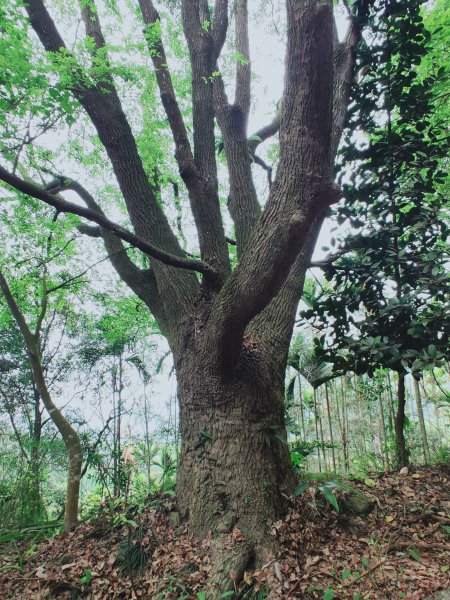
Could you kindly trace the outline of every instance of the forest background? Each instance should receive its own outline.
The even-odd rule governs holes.
[[[290,458],[300,478],[315,473],[326,479],[341,473],[371,485],[373,473],[413,464],[448,462],[450,414],[448,259],[448,30],[450,8],[444,0],[424,5],[410,0],[403,16],[383,20],[380,4],[375,3],[355,70],[349,115],[336,165],[345,198],[329,212],[310,265],[291,344],[286,373],[286,421]],[[38,387],[23,329],[8,297],[8,292],[37,340],[46,387],[68,426],[78,434],[81,478],[79,517],[93,516],[102,503],[141,502],[157,489],[174,495],[180,450],[179,416],[172,360],[157,323],[137,297],[114,275],[96,238],[99,232],[73,215],[60,216],[35,199],[4,186],[1,201],[1,239],[0,356],[1,383],[0,529],[7,534],[12,526],[60,525],[65,508],[68,449]],[[73,202],[79,195],[90,208],[107,207],[109,218],[128,227],[128,214],[98,136],[68,90],[69,55],[51,64],[36,39],[28,36],[28,24],[20,2],[2,2],[2,91],[0,95],[2,168],[24,181],[35,181],[47,191],[60,190]],[[157,181],[164,210],[183,250],[194,260],[199,258],[194,221],[173,156],[173,144],[146,47],[147,39],[134,36],[139,17],[128,3],[105,2],[99,9],[114,64],[104,63],[106,52],[93,60],[93,36],[83,37],[80,10],[69,2],[54,2],[51,8],[69,46],[100,81],[111,67],[147,173]],[[262,2],[250,9],[253,101],[249,115],[250,131],[258,131],[280,111],[286,26],[282,4]],[[161,9],[170,68],[184,118],[191,122],[191,79],[183,64],[187,55],[177,3],[167,2]],[[248,136],[248,143],[259,147],[250,157],[257,193],[263,198],[270,192],[281,151],[277,137]],[[229,203],[224,142],[218,132],[215,139],[219,178],[219,197],[231,263],[237,264],[236,231],[226,209]],[[231,43],[223,54],[223,76],[247,67],[247,58]],[[346,3],[336,8],[339,36],[344,36],[350,9]],[[132,243],[125,253],[143,270],[147,259]],[[264,434],[267,447],[280,433],[276,426]],[[110,262],[125,251],[109,242]],[[146,38],[161,34],[154,26]],[[93,195],[82,198],[86,187]]]

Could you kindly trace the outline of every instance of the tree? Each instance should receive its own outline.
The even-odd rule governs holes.
[[[408,455],[404,435],[405,409],[405,376],[409,370],[419,380],[423,371],[448,356],[450,329],[449,313],[448,218],[442,186],[446,183],[445,161],[448,153],[447,123],[436,115],[434,97],[444,73],[438,65],[421,75],[420,63],[430,50],[430,36],[420,15],[421,1],[411,0],[404,5],[383,0],[375,4],[375,11],[371,14],[373,39],[361,56],[360,65],[363,78],[353,89],[349,131],[364,132],[368,138],[367,145],[349,134],[342,152],[344,164],[340,173],[347,202],[337,210],[339,223],[349,219],[355,230],[346,235],[338,252],[339,259],[325,267],[325,274],[335,288],[323,294],[309,315],[317,311],[321,322],[330,324],[330,338],[322,337],[323,347],[318,346],[319,355],[328,357],[338,369],[373,375],[376,368],[389,368],[397,373],[397,410],[394,423],[396,438],[397,463],[401,467],[408,465]]]
[[[11,202],[2,217],[2,230],[5,237],[2,241],[2,253],[0,261],[0,321],[3,327],[11,329],[11,334],[16,336],[22,355],[19,365],[22,369],[21,376],[31,390],[33,423],[30,427],[33,440],[30,462],[37,494],[39,490],[39,446],[41,441],[43,424],[41,408],[42,404],[62,438],[68,454],[68,470],[64,522],[66,530],[75,527],[78,521],[78,503],[83,453],[78,433],[55,404],[52,397],[55,384],[60,383],[70,371],[70,352],[61,349],[67,319],[72,309],[70,284],[76,282],[77,277],[69,278],[66,270],[74,253],[74,248],[69,249],[74,239],[68,235],[67,225],[56,225],[57,215],[49,218],[49,211],[24,213],[21,203]],[[33,239],[33,256],[29,254],[29,238]],[[33,501],[37,505],[39,499],[35,497]],[[8,268],[8,281],[5,273]]]
[[[7,308],[3,311],[0,302],[0,337],[2,341],[2,347],[0,351],[0,401],[1,413],[6,415],[11,426],[17,444],[20,450],[20,457],[24,464],[23,470],[18,469],[20,473],[15,479],[22,483],[22,504],[20,514],[14,511],[8,511],[11,522],[17,522],[21,525],[35,524],[43,517],[44,507],[41,491],[41,452],[42,422],[41,399],[31,377],[27,357],[22,338],[16,328],[11,327],[11,318]],[[25,433],[21,430],[20,422],[24,420],[27,425]]]
[[[59,173],[50,182],[40,167],[46,159],[34,154],[33,172],[45,178],[40,186],[14,173],[19,160],[12,144],[5,145],[13,170],[0,166],[0,178],[15,190],[96,223],[97,227],[79,225],[86,234],[102,239],[114,269],[153,313],[173,352],[178,384],[182,448],[177,483],[177,502],[183,520],[189,518],[192,533],[204,536],[209,530],[237,526],[245,533],[246,543],[231,565],[218,559],[219,570],[241,572],[252,558],[262,559],[271,545],[266,526],[286,507],[286,495],[296,482],[285,439],[284,406],[284,380],[289,344],[304,277],[320,227],[329,206],[340,199],[340,191],[333,182],[332,169],[345,118],[356,49],[368,10],[364,0],[354,2],[345,40],[338,41],[331,0],[286,0],[287,37],[284,87],[280,115],[250,138],[247,129],[251,100],[251,75],[247,0],[237,0],[234,7],[235,53],[235,100],[229,101],[218,62],[228,34],[228,0],[217,0],[213,9],[203,0],[182,0],[180,14],[176,2],[169,5],[181,17],[189,54],[191,80],[192,136],[183,116],[183,102],[177,97],[163,41],[162,20],[151,0],[138,0],[145,38],[173,142],[179,174],[187,194],[198,237],[200,257],[186,256],[163,210],[163,192],[168,183],[157,164],[142,159],[150,150],[129,124],[133,115],[126,114],[119,82],[126,69],[113,61],[113,45],[107,41],[101,26],[102,15],[93,0],[81,2],[79,12],[87,35],[82,44],[66,45],[43,0],[28,0],[24,6],[28,22],[16,4],[7,4],[7,32],[23,72],[20,78],[8,72],[2,100],[3,112],[26,113],[27,82],[40,88],[46,104],[34,97],[35,111],[49,127],[52,106],[57,105],[56,117],[71,122],[83,111],[96,132],[97,148],[101,147],[115,175],[133,232],[111,221],[88,189],[68,173]],[[251,170],[258,146],[279,131],[280,154],[275,177],[265,204],[257,195]],[[238,263],[232,268],[219,197],[215,121],[220,129],[226,159],[229,190],[228,208],[234,225]],[[137,263],[128,256],[123,240],[142,250],[149,258]],[[103,15],[120,19],[120,5],[107,2]],[[41,56],[28,30],[30,25],[48,54]],[[67,201],[60,195],[67,190],[77,193],[84,204]],[[21,147],[33,144],[29,133]],[[145,134],[152,127],[144,118]],[[273,436],[272,443],[266,444],[267,433]]]
[[[16,301],[2,272],[0,270],[0,288],[4,296],[12,315],[16,322],[25,343],[35,386],[47,411],[62,437],[68,453],[68,473],[64,520],[65,529],[69,530],[76,526],[78,519],[78,504],[83,454],[78,434],[54,403],[49,391],[41,358],[41,326],[46,314],[47,304],[46,292],[44,283],[44,296],[42,302],[42,309],[35,327],[33,331],[26,321],[22,311]]]
[[[121,285],[115,292],[108,289],[108,294],[91,292],[91,307],[90,314],[79,316],[71,322],[71,335],[78,338],[76,352],[79,359],[80,367],[85,374],[88,369],[90,379],[94,374],[94,368],[100,369],[102,381],[105,373],[109,374],[108,381],[112,383],[112,416],[113,441],[111,450],[112,466],[111,478],[114,488],[114,496],[119,496],[123,491],[127,473],[123,461],[121,440],[122,430],[122,418],[125,412],[125,404],[122,396],[127,376],[126,365],[134,367],[142,378],[144,383],[149,383],[151,366],[143,360],[144,348],[151,348],[150,335],[153,329],[155,334],[159,334],[157,326],[148,314],[141,302],[132,295],[123,295],[125,286]],[[148,429],[147,412],[145,416],[148,437]],[[146,403],[143,411],[147,410]]]

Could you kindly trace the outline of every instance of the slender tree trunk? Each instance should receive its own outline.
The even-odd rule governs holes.
[[[363,396],[360,391],[358,376],[354,375],[353,379],[356,397],[357,401],[356,404],[360,434],[361,434],[362,447],[365,455],[369,454],[368,453],[367,442],[365,434],[364,408],[364,403]],[[362,380],[364,381],[364,376],[362,376]]]
[[[343,413],[344,427],[345,434],[346,450],[346,471],[348,472],[350,469],[350,450],[349,427],[349,404],[344,396],[343,403],[343,407],[344,415]]]
[[[77,433],[55,405],[48,390],[42,368],[39,356],[39,351],[37,346],[29,351],[32,368],[36,387],[51,418],[60,433],[68,453],[68,470],[66,494],[64,521],[64,526],[67,531],[73,528],[78,524],[78,511],[81,473],[83,455],[79,437]]]
[[[341,407],[342,415],[341,413],[342,433],[342,438],[344,461],[344,466],[345,472],[349,472],[349,459],[348,436],[348,428],[347,415],[345,395],[343,384],[344,378],[341,381]]]
[[[431,386],[433,402],[433,409],[435,425],[436,430],[439,431],[440,435],[443,436],[443,430],[441,427],[441,415],[438,406],[437,399],[439,395],[438,387],[435,380],[431,380]],[[435,377],[434,371],[432,371],[433,376]]]
[[[302,391],[301,376],[299,372],[297,378],[298,376],[299,396],[299,400],[300,410],[301,422],[303,441],[307,440],[306,439],[306,435],[305,420],[304,411],[303,396]]]
[[[113,496],[116,497],[118,496],[118,461],[117,438],[117,425],[118,415],[116,393],[116,375],[115,364],[113,368],[112,383],[112,391],[113,413],[114,416],[113,421],[113,454],[112,452],[113,460]]]
[[[150,449],[149,419],[149,410],[147,400],[146,387],[144,382],[144,410],[145,432],[145,459],[147,470],[148,484],[151,485],[151,463],[152,461]]]
[[[416,421],[416,410],[414,394],[414,387],[410,385],[405,387],[405,391],[407,398],[407,402],[406,404],[407,408],[409,403],[408,415],[409,413],[411,421]],[[414,379],[413,377],[410,378]]]
[[[406,398],[405,389],[405,374],[399,371],[398,376],[397,400],[398,400],[397,412],[395,416],[395,426],[396,446],[397,464],[399,468],[406,467],[409,465],[409,460],[404,433],[405,411]]]
[[[120,354],[117,368],[114,359],[114,363],[112,379],[113,391],[113,409],[114,413],[113,444],[113,492],[115,497],[119,496],[122,490],[123,485],[122,453],[121,455],[121,432],[122,410],[122,358]]]
[[[123,410],[122,401],[123,376],[122,363],[122,353],[119,356],[118,374],[117,392],[117,406],[118,410],[117,417],[117,477],[118,494],[120,495],[123,492],[125,483],[124,463],[122,456],[121,432],[122,424],[122,414]]]
[[[337,390],[337,383],[335,379],[333,383],[334,392],[333,396],[336,407],[336,414],[338,426],[341,442],[341,447],[337,454],[339,466],[339,470],[343,470],[343,465],[345,461],[343,459],[343,451],[342,438],[343,440],[342,431],[342,425],[340,408],[338,391]],[[342,456],[342,461],[341,459]]]
[[[43,505],[41,493],[40,468],[40,451],[42,428],[42,416],[40,408],[40,397],[38,392],[34,385],[34,404],[33,408],[34,416],[33,420],[32,441],[31,453],[30,453],[32,480],[32,486],[30,502],[31,506],[31,513],[33,516],[35,523],[42,515],[44,506]]]
[[[317,399],[317,395],[316,388],[314,388],[313,391],[314,414],[315,432],[317,448],[318,466],[319,472],[323,471],[322,470],[320,455],[320,441],[318,421]]]
[[[390,413],[392,421],[392,426],[394,426],[395,420],[395,410],[393,397],[392,386],[390,375],[388,370],[387,376],[387,380],[388,384],[387,386],[389,405]]]
[[[429,449],[424,417],[423,410],[422,400],[420,391],[419,382],[416,378],[413,377],[413,383],[416,402],[419,425],[421,436],[422,445],[424,457],[424,463],[429,464],[430,460]]]
[[[325,383],[325,391],[327,410],[328,419],[329,431],[331,446],[332,461],[333,467],[333,471],[336,472],[336,461],[334,443],[333,430],[331,416],[331,408],[329,394],[328,385],[329,384]]]
[[[324,470],[326,471],[328,470],[327,457],[324,438],[323,427],[322,415],[320,413],[320,402],[318,402],[318,407],[319,424],[320,436],[321,445],[322,453],[324,464]],[[318,393],[317,398],[318,401],[321,397]]]
[[[387,437],[385,417],[383,402],[383,396],[382,391],[380,388],[377,395],[378,397],[378,401],[380,421],[380,426],[384,451],[382,448],[382,453],[383,467],[387,466],[388,469],[390,465],[390,460],[389,453],[387,447]]]

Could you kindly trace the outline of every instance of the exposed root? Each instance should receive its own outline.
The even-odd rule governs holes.
[[[213,563],[207,587],[207,600],[218,600],[225,592],[232,591],[237,591],[239,585],[243,578],[245,572],[254,560],[254,552],[252,546],[245,541],[240,541],[232,548],[224,545],[220,537],[214,542],[213,553]]]

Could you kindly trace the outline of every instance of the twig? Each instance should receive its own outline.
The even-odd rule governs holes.
[[[387,560],[386,558],[382,558],[382,559],[373,565],[363,573],[360,575],[354,578],[350,581],[346,581],[343,585],[343,587],[349,587],[355,583],[357,583],[380,567]]]
[[[426,550],[437,550],[450,551],[450,546],[445,544],[439,543],[428,543],[417,541],[413,541],[411,542],[397,542],[394,544],[389,544],[386,549],[386,554],[387,554],[396,550],[399,550],[407,548],[420,548]]]

